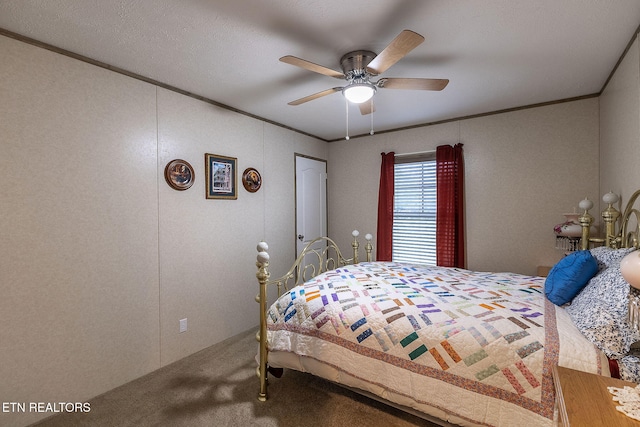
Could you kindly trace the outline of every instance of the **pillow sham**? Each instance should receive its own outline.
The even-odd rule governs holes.
[[[640,383],[640,358],[635,355],[627,355],[622,358],[617,360],[619,368],[620,378],[624,380],[633,382],[637,384]]]
[[[601,270],[612,265],[619,264],[620,260],[629,253],[635,250],[635,248],[627,248],[615,249],[605,246],[590,249],[591,254],[597,261],[599,270]]]
[[[573,300],[566,310],[574,323],[581,332],[585,336],[610,358],[618,359],[626,355],[629,351],[631,344],[640,339],[640,334],[631,327],[627,320],[628,312],[628,295],[630,286],[621,275],[619,261],[604,269],[591,279],[587,285]]]
[[[563,305],[569,302],[586,286],[588,282],[598,271],[598,265],[596,260],[587,249],[570,253],[557,263],[550,271],[545,282],[545,294],[550,301],[559,306]]]

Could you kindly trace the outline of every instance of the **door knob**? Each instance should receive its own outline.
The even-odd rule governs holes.
[[[304,236],[300,234],[297,236],[300,241],[303,241],[304,240]]]

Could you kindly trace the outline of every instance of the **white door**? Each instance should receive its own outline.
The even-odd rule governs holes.
[[[298,256],[304,247],[315,238],[327,235],[327,204],[326,197],[327,165],[326,161],[311,158],[296,154],[295,161],[296,177],[295,181],[296,189],[296,256]]]

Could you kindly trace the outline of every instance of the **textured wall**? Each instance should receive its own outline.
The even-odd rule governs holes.
[[[375,136],[331,143],[329,155],[329,227],[334,236],[346,244],[343,234],[354,228],[375,234],[377,201],[381,152],[407,153],[434,150],[437,145],[464,143],[466,194],[467,259],[470,270],[509,271],[535,275],[537,265],[553,265],[562,255],[555,248],[553,226],[564,220],[563,213],[571,211],[585,195],[596,194],[598,186],[598,98],[584,100],[510,112]]]
[[[0,402],[81,402],[258,324],[258,305],[253,301],[258,290],[255,274],[255,245],[263,238],[270,243],[274,273],[283,272],[294,258],[294,153],[327,158],[327,144],[315,139],[8,38],[0,37],[0,254],[0,314]],[[255,167],[263,174],[263,188],[251,194],[239,184],[237,200],[205,200],[204,152],[236,157],[240,174],[247,167]],[[175,191],[165,183],[163,172],[166,163],[176,157],[189,161],[195,169],[196,181],[188,191]],[[50,414],[0,413],[0,425],[24,425]],[[188,318],[188,332],[179,334],[179,319]]]
[[[158,209],[155,102],[157,93],[153,86],[8,39],[0,37],[0,179],[0,268],[2,325],[0,329],[0,401],[73,401],[85,399],[159,367],[158,286]],[[34,420],[32,414],[19,416],[19,421]],[[0,424],[6,423],[1,419],[12,415],[0,414]]]
[[[637,39],[630,48],[615,74],[606,87],[601,97],[601,149],[600,197],[611,190],[621,196],[620,205],[616,207],[622,210],[633,193],[640,188],[640,63],[639,44]],[[598,215],[598,211],[594,209],[594,217]],[[607,208],[601,203],[600,210]]]

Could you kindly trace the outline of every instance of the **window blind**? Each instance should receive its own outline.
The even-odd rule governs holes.
[[[400,262],[411,262],[432,265],[436,265],[436,212],[437,208],[436,191],[436,162],[434,157],[430,159],[410,162],[397,162],[394,166],[394,209],[393,232],[393,260]]]

